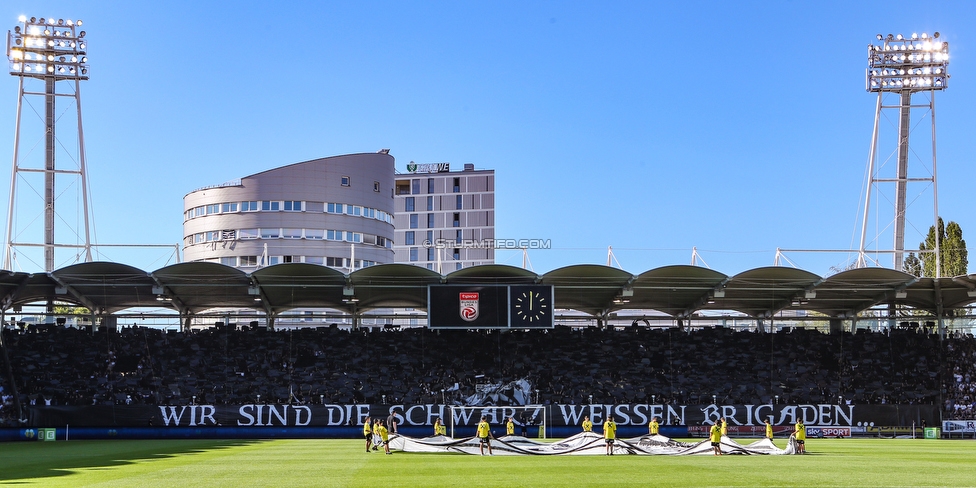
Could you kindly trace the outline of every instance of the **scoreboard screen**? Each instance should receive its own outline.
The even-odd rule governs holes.
[[[428,327],[435,329],[493,329],[516,328],[553,328],[553,286],[544,285],[429,285],[428,290]]]

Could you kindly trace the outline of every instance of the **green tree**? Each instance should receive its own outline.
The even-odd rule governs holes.
[[[921,277],[923,271],[921,262],[915,253],[911,252],[905,259],[903,264],[905,272],[914,276]]]
[[[930,227],[928,234],[924,242],[919,244],[919,250],[934,250],[936,246],[936,232],[938,232],[939,238],[941,277],[950,277],[968,274],[968,252],[961,228],[958,223],[951,221],[945,226],[941,217],[937,221],[938,230],[935,226]],[[905,261],[905,271],[920,277],[936,277],[936,258],[935,253],[920,253],[917,259],[912,252]]]
[[[90,313],[88,308],[74,306],[69,304],[58,302],[53,309],[54,314],[59,315],[86,315]]]

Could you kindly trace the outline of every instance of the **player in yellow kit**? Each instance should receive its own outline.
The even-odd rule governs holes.
[[[606,445],[607,455],[613,455],[613,446],[615,442],[617,426],[612,415],[609,415],[603,426],[603,432]]]
[[[805,446],[806,430],[805,426],[802,421],[802,419],[798,419],[794,427],[795,429],[794,435],[797,445],[797,452],[800,454],[805,454]]]
[[[514,435],[515,429],[515,422],[513,417],[509,417],[507,422],[506,425],[506,435],[510,436]]]
[[[490,428],[486,416],[482,416],[480,421],[477,426],[477,436],[480,442],[480,450],[482,457],[484,454],[484,449],[486,445],[488,448],[489,455],[493,455],[490,441],[491,435]]]
[[[392,454],[389,447],[389,432],[385,425],[381,422],[378,428],[378,433],[385,450],[385,454],[389,455]]]
[[[772,440],[774,436],[773,427],[770,422],[768,418],[765,421],[765,437],[768,439]]]
[[[363,433],[365,438],[365,450],[369,454],[373,436],[372,429],[372,425],[369,417],[366,417],[363,429]]]
[[[657,417],[653,417],[648,427],[649,427],[649,434],[653,436],[654,435],[658,435],[659,433],[659,425]]]
[[[722,438],[721,428],[719,423],[716,423],[711,426],[710,431],[710,440],[714,455],[718,456],[722,456],[721,445],[721,436]]]
[[[593,424],[590,420],[588,416],[585,416],[583,421],[581,425],[583,432],[592,432]]]

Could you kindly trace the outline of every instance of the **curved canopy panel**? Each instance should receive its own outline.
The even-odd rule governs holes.
[[[541,284],[554,286],[556,308],[598,316],[618,310],[656,310],[674,317],[688,317],[698,310],[735,310],[752,317],[770,317],[783,310],[810,310],[838,318],[850,318],[867,309],[887,302],[938,313],[976,303],[976,274],[936,279],[919,279],[905,273],[883,268],[865,268],[849,270],[824,279],[804,270],[782,267],[767,267],[749,270],[732,277],[703,267],[676,265],[653,269],[636,276],[624,270],[600,265],[572,265],[541,275],[514,266],[488,265],[466,268],[444,276],[424,268],[405,264],[385,264],[364,268],[347,275],[332,268],[312,264],[288,263],[262,268],[250,274],[217,263],[197,262],[177,264],[149,273],[134,267],[115,263],[97,262],[72,265],[47,274],[0,271],[0,308],[5,311],[24,305],[56,301],[78,304],[100,315],[135,307],[154,308],[167,304],[185,315],[220,308],[256,309],[274,314],[297,308],[330,308],[353,314],[380,308],[427,308],[427,288],[433,284],[497,285]]]
[[[128,308],[137,307],[155,307],[159,305],[153,292],[155,283],[146,271],[123,264],[108,262],[90,262],[69,266],[52,272],[51,276],[59,285],[56,289],[56,294],[63,299],[65,294],[74,297],[67,300],[80,304],[98,313],[111,313]]]
[[[805,291],[812,288],[822,280],[818,275],[799,269],[773,266],[749,270],[731,277],[715,293],[712,299],[708,300],[699,308],[719,310],[735,310],[756,317],[769,316],[792,305],[794,297],[805,296]]]
[[[341,272],[331,268],[314,264],[298,263],[283,263],[256,270],[250,274],[251,280],[258,290],[265,307],[275,313],[297,308],[344,308],[342,291],[346,283],[346,276]]]
[[[153,272],[151,275],[163,289],[164,293],[179,310],[194,313],[212,308],[234,307],[263,309],[257,290],[251,288],[251,282],[247,275],[239,270],[222,264],[203,262],[192,262],[172,265]]]
[[[686,315],[706,302],[713,290],[728,279],[726,275],[707,268],[689,265],[675,265],[651,269],[637,276],[633,284],[633,295],[625,308],[632,309],[657,310],[672,316]]]
[[[29,303],[40,301],[52,301],[58,299],[55,295],[56,282],[46,273],[28,274],[30,273],[4,271],[0,279],[0,289],[3,293],[2,304],[5,309]],[[64,301],[74,301],[69,298]]]
[[[633,275],[621,269],[599,265],[586,264],[567,266],[553,270],[543,275],[541,279],[541,283],[554,286],[554,302],[556,308],[576,310],[591,314],[598,314],[605,310],[612,308],[614,299],[620,297],[624,288],[634,279]]]
[[[28,273],[0,270],[0,305],[5,309],[16,304],[24,303],[19,301],[17,293],[29,277]]]
[[[904,302],[907,296],[899,296],[907,287],[918,280],[915,276],[898,271],[882,268],[859,268],[842,272],[825,279],[814,289],[815,297],[811,297],[808,303],[800,303],[797,308],[813,310],[832,316],[851,316],[878,303],[898,300]],[[922,299],[922,293],[917,293],[915,299],[927,309],[933,304]]]
[[[966,306],[976,302],[976,274],[970,274],[956,277],[949,279],[948,284],[946,279],[940,280],[940,291],[942,299],[941,301],[943,308],[954,308]],[[909,296],[912,296],[914,286],[909,288]]]
[[[453,284],[530,284],[535,283],[539,280],[539,276],[535,273],[522,268],[506,265],[495,265],[482,265],[465,268],[453,272],[445,276],[446,283]]]
[[[402,264],[383,264],[360,269],[350,274],[349,281],[359,309],[366,309],[382,307],[406,307],[427,309],[427,285],[440,283],[443,279],[441,275],[433,271],[417,266]]]

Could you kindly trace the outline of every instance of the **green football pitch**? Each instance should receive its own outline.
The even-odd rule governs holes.
[[[316,486],[390,487],[405,486],[483,487],[686,486],[832,486],[855,487],[894,486],[976,486],[976,442],[969,440],[879,439],[817,439],[808,441],[807,456],[627,456],[475,456],[462,454],[364,453],[361,440],[212,440],[21,442],[0,443],[0,486],[125,486],[183,488],[187,487]],[[784,448],[785,439],[776,442]]]

